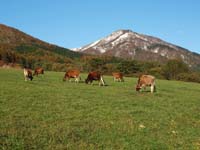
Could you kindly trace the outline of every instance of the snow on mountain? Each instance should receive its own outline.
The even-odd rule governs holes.
[[[179,58],[183,60],[185,62],[189,64],[195,65],[200,64],[200,55],[195,53],[190,52],[190,51],[170,43],[164,41],[158,38],[150,36],[137,33],[130,30],[119,30],[105,37],[92,43],[77,49],[75,50],[77,51],[90,54],[99,55],[105,55],[119,57],[127,59],[133,59],[142,60],[149,61],[147,60],[154,61],[164,61],[168,59],[172,59]]]

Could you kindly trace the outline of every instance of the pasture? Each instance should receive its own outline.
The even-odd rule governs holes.
[[[34,77],[33,81],[24,81],[22,70],[8,69],[0,69],[0,149],[5,150],[21,150],[25,149],[48,150],[59,150],[63,149],[82,150],[104,149],[113,150],[123,149],[138,150],[147,149],[156,150],[170,150],[175,149],[196,150],[200,149],[200,84],[174,81],[156,80],[157,88],[157,92],[152,94],[148,91],[139,93],[135,92],[136,78],[125,78],[125,82],[113,82],[112,76],[103,76],[108,86],[103,87],[99,87],[97,81],[94,86],[83,83],[65,82],[61,81],[65,72],[45,72],[45,76]],[[86,79],[86,74],[81,74],[82,79]]]

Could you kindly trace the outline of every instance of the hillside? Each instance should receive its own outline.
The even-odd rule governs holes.
[[[60,63],[67,62],[71,59],[76,58],[78,58],[82,56],[80,53],[72,51],[68,49],[57,46],[40,40],[18,30],[14,28],[6,26],[7,25],[0,24],[0,57],[3,61],[15,63],[15,62],[20,63],[18,62],[23,60],[22,59],[26,59],[26,61],[28,61],[27,59],[31,59],[31,61],[50,62],[56,62]],[[21,59],[20,60],[17,61],[17,59]],[[11,58],[14,57],[16,58]]]
[[[20,53],[24,52],[27,53],[34,51],[38,51],[42,50],[47,51],[54,53],[56,53],[60,55],[69,57],[71,58],[80,57],[82,54],[72,51],[68,49],[57,46],[40,40],[29,35],[23,32],[11,27],[5,26],[7,25],[0,24],[0,45],[2,49],[4,46],[10,48],[10,50],[16,51]]]
[[[77,51],[90,54],[99,55],[103,55],[119,57],[126,59],[153,61],[165,62],[166,60],[173,59],[181,59],[187,64],[191,66],[196,66],[200,65],[200,55],[192,52],[179,46],[174,45],[170,43],[164,41],[158,38],[150,36],[137,33],[130,30],[119,30],[115,32],[114,32],[110,35],[97,41],[87,45],[80,48],[74,49]]]

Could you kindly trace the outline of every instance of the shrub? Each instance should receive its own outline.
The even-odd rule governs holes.
[[[175,60],[169,60],[165,66],[164,66],[162,70],[163,70],[163,76],[167,79],[177,79],[177,75],[181,73],[185,73],[189,72],[189,68],[188,65],[183,62],[184,61],[173,59]]]
[[[177,80],[191,82],[196,82],[200,83],[200,73],[192,72],[194,73],[182,73],[178,74],[177,79]]]

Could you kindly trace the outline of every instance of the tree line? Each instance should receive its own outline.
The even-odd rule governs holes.
[[[24,53],[17,53],[13,51],[8,50],[8,51],[0,49],[0,60],[6,64],[14,63],[19,65],[28,67],[33,69],[39,66],[44,68],[45,70],[54,71],[64,71],[72,69],[78,69],[83,72],[95,71],[99,71],[104,74],[110,74],[113,72],[120,72],[127,76],[137,76],[141,74],[150,74],[156,76],[157,78],[171,80],[179,80],[183,81],[196,82],[200,83],[200,73],[190,67],[185,63],[182,60],[178,59],[169,60],[165,63],[153,62],[148,62],[132,60],[126,60],[114,57],[102,56],[82,56],[78,58],[71,58],[46,51],[33,51],[34,55],[29,52],[28,54]]]

